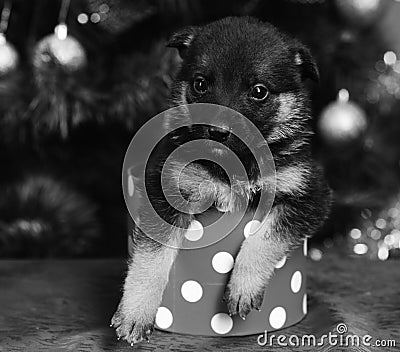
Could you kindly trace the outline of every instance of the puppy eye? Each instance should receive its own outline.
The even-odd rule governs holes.
[[[199,94],[203,94],[207,92],[208,88],[208,84],[205,78],[201,76],[197,76],[194,81],[193,84],[193,88],[195,92]]]
[[[267,88],[262,84],[257,84],[253,86],[250,92],[250,95],[253,100],[258,101],[262,101],[266,99],[268,95],[269,92]]]

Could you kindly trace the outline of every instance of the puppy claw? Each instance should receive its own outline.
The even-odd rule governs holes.
[[[247,288],[242,290],[235,286],[231,284],[229,284],[226,289],[225,294],[228,298],[227,305],[230,316],[238,314],[244,321],[253,308],[254,309],[260,310],[262,303],[264,295],[264,290],[254,290],[254,293]]]
[[[114,314],[111,320],[110,327],[118,328],[121,324],[122,323],[121,314],[118,309]]]
[[[251,305],[246,302],[246,300],[241,297],[240,299],[238,311],[239,316],[243,319],[241,320],[245,320],[247,316],[251,311]]]
[[[132,346],[143,341],[144,339],[148,340],[150,336],[154,329],[154,321],[148,320],[148,318],[144,319],[144,317],[136,316],[131,316],[128,314],[121,314],[118,310],[113,317],[113,322],[118,322],[119,324],[117,327],[115,323],[113,324],[116,329],[117,340],[121,339],[125,340]]]
[[[264,296],[264,290],[262,290],[252,297],[252,301],[251,305],[253,309],[257,309],[255,310],[261,311],[261,307],[263,302]]]

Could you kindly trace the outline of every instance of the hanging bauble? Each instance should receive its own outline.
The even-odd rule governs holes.
[[[336,6],[339,12],[343,18],[351,24],[355,26],[368,26],[373,24],[379,17],[382,13],[388,1],[386,0],[335,0]]]
[[[19,59],[18,58],[18,54],[16,50],[12,44],[7,41],[5,35],[2,33],[0,33],[0,77],[14,71],[18,64]]]
[[[73,37],[68,34],[66,24],[62,23],[55,28],[55,33],[44,37],[37,45],[34,51],[33,58],[33,63],[34,67],[39,69],[46,65],[53,64],[61,67],[66,71],[76,71],[83,68],[87,62],[86,54],[82,45]]]
[[[5,75],[15,70],[18,64],[19,59],[18,54],[16,50],[12,44],[7,41],[5,32],[7,31],[12,7],[12,3],[9,1],[5,1],[2,9],[0,15],[0,77]]]
[[[337,100],[328,105],[322,112],[318,122],[318,130],[322,138],[327,144],[339,146],[345,144],[359,140],[361,136],[365,131],[367,127],[367,119],[363,110],[356,104],[349,101],[349,94],[347,90],[343,89],[339,91]]]

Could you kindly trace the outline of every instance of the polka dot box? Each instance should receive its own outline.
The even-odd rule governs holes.
[[[238,316],[229,316],[226,303],[221,300],[234,264],[234,259],[240,248],[241,243],[249,234],[254,227],[260,224],[258,219],[251,213],[247,213],[241,220],[234,230],[214,244],[200,248],[186,249],[181,249],[171,270],[168,284],[164,293],[162,302],[156,316],[156,328],[165,331],[196,335],[217,336],[236,336],[256,334],[281,329],[295,324],[303,319],[307,313],[306,276],[305,269],[306,265],[307,243],[293,251],[288,257],[284,257],[276,266],[275,273],[267,286],[261,311],[253,310],[244,321]],[[194,220],[185,235],[184,248],[199,247],[200,242],[214,235],[217,230],[221,233],[235,221],[239,221],[238,215],[231,214],[221,217],[222,213],[214,209],[209,209]],[[134,178],[128,174],[127,186],[128,206],[132,215],[140,197],[134,185]],[[208,226],[218,219],[222,221],[210,232]],[[129,236],[129,251],[132,249],[131,236]],[[131,226],[135,223],[130,220]]]

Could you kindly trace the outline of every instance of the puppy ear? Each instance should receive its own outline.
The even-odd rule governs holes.
[[[178,51],[181,57],[183,57],[186,50],[191,44],[196,35],[198,31],[198,27],[190,26],[192,27],[187,27],[173,34],[169,41],[168,41],[166,46],[169,47],[178,49]]]
[[[309,49],[300,43],[296,43],[293,49],[293,58],[295,65],[300,68],[301,74],[303,79],[310,79],[317,83],[319,82],[319,73],[318,68],[316,62],[311,53]]]

